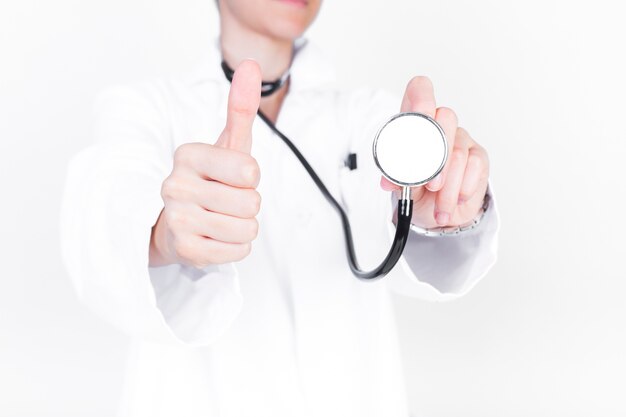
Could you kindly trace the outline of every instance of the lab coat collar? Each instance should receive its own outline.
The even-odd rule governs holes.
[[[336,73],[331,61],[318,46],[306,38],[300,37],[294,41],[295,52],[290,71],[290,83],[289,90],[290,94],[297,91],[325,89],[331,87],[336,81]],[[219,38],[215,36],[210,44],[210,50],[203,62],[190,74],[192,83],[200,83],[208,81],[216,81],[220,83],[228,83],[221,68],[221,52]]]

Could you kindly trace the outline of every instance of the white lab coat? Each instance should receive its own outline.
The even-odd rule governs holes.
[[[184,142],[214,142],[225,125],[229,84],[220,69],[219,43],[215,38],[208,58],[195,69],[180,76],[109,88],[99,96],[96,106],[95,143],[75,156],[69,165],[61,220],[63,256],[79,297],[90,309],[131,336],[132,342],[120,416],[288,417],[301,416],[407,417],[408,412],[390,291],[437,302],[465,295],[495,263],[499,222],[495,202],[477,229],[455,237],[427,238],[412,233],[400,263],[386,278],[373,282],[360,282],[349,271],[340,221],[294,156],[258,117],[254,124],[252,154],[260,164],[262,205],[259,216],[260,232],[250,255],[244,261],[199,269],[178,265],[148,268],[150,232],[163,206],[160,194],[161,183],[171,172],[173,151]],[[378,172],[371,157],[371,144],[376,130],[387,117],[398,112],[402,98],[379,90],[342,91],[335,86],[332,66],[312,42],[300,46],[293,62],[291,84],[276,125],[295,142],[335,196],[345,205],[351,218],[359,261],[368,269],[379,263],[391,245],[393,204],[390,194],[380,189]],[[350,151],[358,154],[358,169],[350,171],[343,162]]]

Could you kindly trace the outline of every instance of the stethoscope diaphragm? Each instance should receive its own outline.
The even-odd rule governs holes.
[[[441,172],[447,160],[448,148],[446,137],[442,128],[435,120],[427,115],[416,112],[403,112],[393,116],[378,130],[373,143],[373,156],[376,164],[385,178],[397,185],[404,187],[413,187],[422,185],[430,181]]]

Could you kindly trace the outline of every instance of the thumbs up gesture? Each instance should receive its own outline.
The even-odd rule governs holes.
[[[250,154],[252,139],[252,127],[260,102],[262,81],[260,67],[255,61],[246,60],[239,65],[234,74],[229,94],[226,126],[214,145],[202,143],[188,143],[180,146],[175,150],[173,171],[163,182],[161,191],[164,207],[152,231],[150,246],[150,266],[155,266],[179,263],[201,268],[211,264],[219,264],[243,259],[250,253],[252,240],[256,238],[258,231],[258,223],[255,217],[260,210],[261,198],[256,189],[260,179],[260,171],[257,162]]]

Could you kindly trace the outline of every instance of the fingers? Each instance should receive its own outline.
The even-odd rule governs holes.
[[[411,79],[407,85],[401,107],[401,112],[417,112],[422,113],[434,118],[436,107],[433,85],[429,78],[424,76],[416,76]]]
[[[244,243],[252,241],[257,237],[258,231],[258,221],[254,218],[241,218],[208,211],[197,205],[188,203],[177,203],[171,205],[166,213],[168,226],[173,233],[178,236],[195,235],[207,237],[216,240],[229,243]]]
[[[209,180],[215,180],[232,186],[246,188],[256,188],[260,180],[260,169],[256,160],[248,154],[241,152],[233,152],[232,150],[202,143],[188,143],[180,146],[176,149],[174,156],[174,161],[175,165],[185,167],[191,169],[202,178]]]
[[[196,177],[191,174],[183,178],[168,177],[164,182],[162,188],[162,194],[165,200],[169,201],[186,202],[193,203],[205,209],[219,213],[242,218],[251,218],[255,216],[259,213],[261,204],[261,196],[255,189],[247,188],[232,187],[216,181],[207,181]]]
[[[252,126],[260,104],[262,78],[259,65],[254,60],[244,60],[235,71],[229,93],[226,126],[215,145],[222,147],[250,154],[252,140]]]
[[[407,86],[402,102],[401,112],[418,112],[432,117],[442,128],[446,136],[449,152],[448,159],[440,174],[423,187],[414,187],[412,191],[412,197],[414,201],[421,201],[422,217],[432,222],[431,212],[437,224],[443,226],[450,224],[456,211],[458,205],[463,205],[464,211],[458,215],[463,216],[473,210],[474,201],[479,199],[477,194],[484,191],[488,177],[489,162],[485,151],[475,142],[464,129],[458,127],[458,119],[454,111],[445,107],[436,108],[436,103],[432,83],[428,78],[419,76],[411,79]],[[400,188],[382,176],[380,184],[384,190],[397,192]],[[417,212],[414,208],[414,219]]]
[[[257,162],[250,154],[252,135],[252,127],[260,102],[261,75],[258,65],[253,61],[244,61],[238,68],[234,76],[229,96],[226,127],[214,145],[199,143],[187,143],[178,147],[174,154],[174,167],[171,174],[162,183],[161,193],[165,206],[159,219],[163,218],[166,232],[163,245],[166,262],[187,264],[201,268],[210,264],[221,264],[243,259],[250,253],[252,240],[256,238],[258,231],[258,222],[254,217],[260,210],[260,195],[255,189],[260,181],[260,169]]]
[[[441,107],[436,110],[435,117],[435,121],[443,128],[448,144],[448,152],[452,152],[455,146],[455,141],[458,124],[458,119],[456,114],[452,109],[445,107]],[[425,187],[430,191],[436,192],[440,190],[445,182],[446,174],[450,165],[450,157],[439,175],[429,182]]]
[[[174,251],[177,257],[182,263],[193,266],[197,268],[203,268],[212,264],[219,264],[241,260],[250,254],[251,248],[251,243],[228,243],[197,235],[191,235],[184,238],[176,239],[174,243]]]
[[[436,220],[439,225],[446,225],[450,220],[456,208],[466,166],[468,152],[468,148],[457,147],[451,152],[448,163],[449,164],[443,188],[437,193],[435,205],[435,211],[434,215]]]
[[[472,199],[479,190],[483,188],[484,184],[488,181],[489,173],[489,162],[487,152],[477,144],[470,148],[464,177],[459,196],[458,204],[461,205]]]
[[[257,237],[259,226],[256,218],[240,218],[208,211],[199,206],[192,203],[171,202],[163,213],[167,224],[174,253],[178,260],[183,263],[196,266],[200,265],[217,264],[243,259],[249,253],[250,242]]]
[[[258,226],[256,219],[242,219],[215,213],[211,213],[192,203],[184,202],[168,202],[162,214],[168,231],[168,245],[177,262],[198,267],[203,267],[209,264],[220,264],[242,259],[250,253],[250,242],[257,236]]]
[[[389,191],[399,190],[402,188],[401,187],[391,182],[383,176],[381,176],[380,186],[384,189],[382,190]]]
[[[259,213],[261,204],[261,196],[256,190],[247,188],[238,188],[228,186],[216,181],[198,181],[199,183],[194,188],[194,201],[201,207],[206,210],[231,216],[242,218],[253,218]]]
[[[213,212],[205,210],[197,206],[196,224],[190,225],[193,231],[199,235],[223,242],[230,243],[245,243],[250,242],[257,237],[259,226],[258,221],[254,218],[240,218]]]

